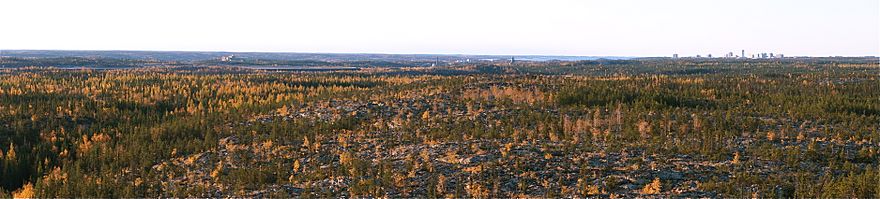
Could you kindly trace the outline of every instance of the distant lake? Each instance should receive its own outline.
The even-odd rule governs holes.
[[[357,67],[341,67],[337,66],[315,67],[293,66],[235,66],[235,67],[251,69],[260,70],[283,71],[340,71],[361,70]]]
[[[632,57],[604,57],[584,56],[525,56],[521,57],[513,57],[517,60],[530,61],[550,61],[554,60],[563,61],[573,61],[594,60],[604,59],[613,60],[623,60],[632,59]]]

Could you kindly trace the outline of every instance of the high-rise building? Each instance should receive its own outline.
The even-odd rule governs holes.
[[[745,57],[745,52],[746,51],[742,50],[742,55],[741,56],[745,58],[746,56]]]
[[[673,54],[672,58],[675,59],[679,58],[678,57],[678,54]]]
[[[234,57],[234,55],[230,55],[228,56],[221,56],[220,59],[222,62],[227,62],[232,61],[232,60]]]

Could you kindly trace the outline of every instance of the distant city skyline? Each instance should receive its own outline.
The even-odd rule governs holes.
[[[705,58],[785,58],[784,53],[776,52],[752,52],[747,55],[745,50],[740,50],[740,54],[736,54],[732,51],[729,52],[720,57],[716,56],[712,57],[712,53],[705,54]],[[691,57],[703,58],[703,54],[697,54],[693,56],[683,56],[684,58]],[[674,58],[678,58],[683,57],[676,53],[675,53],[670,57]],[[866,55],[869,56],[877,56],[875,55]]]
[[[14,0],[0,2],[0,19],[4,20],[0,34],[0,49],[202,51],[336,53],[437,54],[611,56],[649,57],[694,56],[766,53],[783,53],[787,56],[880,56],[880,0],[855,0],[825,1],[821,0],[727,1],[674,0],[666,1],[631,0],[627,1],[551,0],[545,1],[495,0],[475,1],[453,0],[442,1],[434,0],[417,1],[395,0],[362,1],[348,0],[306,1],[262,1],[248,2],[221,0],[217,1],[198,0],[186,1],[122,1],[100,0],[68,1],[27,1]]]

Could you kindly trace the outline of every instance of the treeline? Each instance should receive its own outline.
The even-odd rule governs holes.
[[[431,65],[424,62],[401,62],[379,61],[337,61],[333,62],[329,61],[305,60],[269,60],[245,58],[234,58],[228,61],[214,60],[208,60],[196,62],[197,65],[216,66],[246,66],[250,67],[259,66],[272,67],[270,66],[279,67],[317,67],[324,66],[329,67],[333,66],[352,67],[407,67],[424,66]]]
[[[64,57],[42,58],[31,58],[9,57],[2,57],[0,60],[0,68],[11,68],[34,67],[53,67],[64,68],[77,67],[100,68],[121,68],[140,67],[153,64],[157,64],[161,62],[143,60],[121,59],[94,57]]]

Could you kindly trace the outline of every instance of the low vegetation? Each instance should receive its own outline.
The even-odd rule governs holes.
[[[876,58],[755,60],[687,60],[653,59],[614,61],[487,63],[425,67],[383,68],[378,66],[355,71],[291,72],[207,66],[164,66],[106,70],[53,68],[17,58],[14,63],[32,67],[0,69],[0,196],[5,197],[332,197],[735,197],[880,198],[880,69]]]

